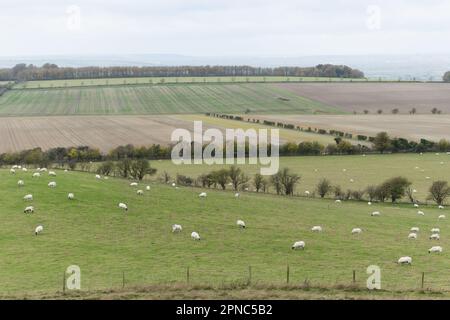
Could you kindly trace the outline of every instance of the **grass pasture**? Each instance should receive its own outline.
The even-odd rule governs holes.
[[[236,200],[231,192],[208,191],[208,199],[198,199],[199,189],[178,188],[152,183],[152,190],[139,197],[127,181],[115,179],[97,181],[92,174],[57,171],[57,177],[51,178],[45,175],[38,179],[31,179],[31,172],[12,175],[7,170],[0,170],[0,186],[2,201],[0,209],[0,240],[2,244],[0,255],[0,295],[9,296],[53,294],[61,289],[63,272],[70,265],[80,265],[82,291],[90,291],[121,287],[124,271],[126,287],[165,284],[186,283],[186,267],[190,267],[190,285],[221,285],[248,281],[248,267],[252,266],[252,283],[264,285],[282,285],[286,283],[286,265],[290,265],[290,284],[301,284],[307,279],[311,285],[330,287],[351,283],[353,269],[357,275],[356,285],[364,287],[367,265],[379,265],[382,272],[382,287],[386,290],[420,290],[421,273],[425,272],[425,287],[438,291],[450,291],[450,261],[446,250],[450,244],[450,227],[447,220],[438,221],[437,216],[446,211],[426,207],[426,215],[421,218],[411,206],[386,204],[369,207],[366,203],[345,202],[339,205],[330,200],[304,199],[246,193]],[[439,244],[445,249],[441,255],[429,255],[427,249],[437,242],[428,241],[429,229],[440,226],[442,238]],[[35,214],[25,215],[22,211],[27,204],[21,198],[28,193],[34,194]],[[399,266],[394,262],[402,255],[413,256],[413,266]],[[307,248],[303,251],[294,251],[289,248],[297,240],[306,240]],[[420,228],[419,238],[415,241],[406,239],[412,225]],[[128,203],[130,209],[127,215],[116,207],[119,201]],[[172,223],[180,223],[184,230],[178,234],[171,234]],[[235,224],[237,218],[246,221],[248,228],[240,231]],[[37,237],[32,233],[37,224],[44,224],[44,232]],[[196,243],[190,237],[190,231],[200,232],[202,240]],[[361,235],[352,237],[350,232],[353,227],[361,227],[364,231]],[[321,233],[311,233],[310,228],[314,225],[321,225],[325,230]],[[374,210],[382,211],[382,216],[374,218],[368,214]],[[74,192],[77,200],[67,201],[67,192]],[[52,180],[58,183],[56,189],[47,188],[47,183]],[[17,187],[17,179],[24,179],[26,184],[23,188]]]
[[[154,114],[186,114],[212,112],[227,113],[243,113],[248,110],[259,113],[275,113],[280,114],[303,113],[307,114],[322,113],[340,113],[337,109],[329,107],[325,105],[299,96],[287,90],[274,87],[269,84],[238,84],[210,85],[196,84],[198,85],[150,86],[128,86],[27,90],[11,90],[0,97],[0,116],[74,115],[111,115]]]

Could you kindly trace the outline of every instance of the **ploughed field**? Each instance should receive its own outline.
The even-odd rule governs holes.
[[[110,288],[121,288],[125,277],[125,286],[167,283],[186,283],[186,273],[189,266],[190,284],[222,285],[248,281],[249,265],[252,269],[252,283],[281,285],[286,282],[287,263],[290,269],[290,283],[303,283],[306,278],[311,286],[334,286],[338,284],[351,285],[352,271],[356,271],[356,284],[362,286],[366,283],[366,267],[377,264],[381,269],[382,289],[408,291],[420,288],[421,274],[425,271],[425,287],[437,290],[450,290],[450,261],[448,257],[450,227],[447,220],[438,220],[438,216],[449,211],[424,206],[425,216],[419,216],[411,205],[375,204],[371,206],[358,202],[345,202],[338,204],[331,200],[323,200],[244,193],[236,199],[233,192],[214,191],[155,184],[140,197],[136,192],[139,187],[145,190],[146,182],[132,188],[129,181],[116,179],[98,180],[93,174],[57,171],[55,178],[43,173],[40,178],[32,178],[32,169],[27,172],[18,171],[14,176],[7,170],[0,170],[0,195],[2,199],[0,210],[0,239],[2,246],[0,253],[0,294],[25,296],[61,291],[64,270],[71,265],[78,265],[81,270],[81,289],[85,291]],[[430,228],[440,227],[441,241],[429,241]],[[411,267],[396,264],[399,257],[408,255],[414,258]],[[420,227],[418,240],[407,240],[410,227]],[[306,242],[306,250],[291,250],[292,243],[301,240]],[[438,244],[445,248],[441,254],[428,254],[428,248]],[[183,226],[182,233],[172,233],[171,227],[174,222]],[[24,207],[32,204],[35,209],[33,214],[23,214]],[[237,219],[243,219],[248,227],[240,230],[236,224]],[[129,209],[126,213],[118,208],[118,202],[125,202]],[[44,231],[36,236],[33,231],[37,225],[43,225]],[[198,232],[202,240],[194,241],[190,236],[192,231]],[[362,228],[363,233],[351,236],[351,230],[356,227]],[[322,226],[323,232],[313,233],[310,229],[316,225]],[[33,202],[23,201],[24,194],[33,194]],[[382,212],[380,217],[371,217],[370,213],[376,210]],[[52,189],[46,185],[51,181],[56,181],[57,187]],[[68,192],[75,193],[75,200],[67,200]],[[19,188],[16,182],[21,178],[26,185]],[[208,192],[207,198],[198,198],[201,191]]]

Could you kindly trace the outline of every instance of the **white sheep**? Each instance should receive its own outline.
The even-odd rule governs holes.
[[[440,209],[444,209],[444,206],[440,205],[437,207]]]
[[[340,204],[342,201],[340,199],[338,199],[334,201],[336,202],[334,203]]]
[[[96,179],[101,179],[101,175],[98,174],[96,175],[95,176]]]
[[[368,204],[370,207],[372,204],[372,202],[369,201]]]
[[[403,257],[399,258],[398,263],[399,264],[406,264],[411,265],[412,263],[412,258],[408,256]]]
[[[150,186],[146,186],[146,190],[149,191],[151,190],[151,187]]]
[[[305,247],[305,242],[303,241],[299,241],[295,242],[292,246],[291,249],[295,250],[302,249],[302,251]]]
[[[19,180],[17,184],[18,184],[19,187],[21,187],[25,185],[24,181],[23,180]]]
[[[379,211],[375,211],[371,213],[371,216],[380,216],[381,213]]]
[[[130,183],[130,186],[133,187],[139,186],[138,185],[138,183],[134,182]]]
[[[408,239],[417,239],[417,234],[415,233],[411,233],[408,235]]]
[[[410,230],[410,232],[415,232],[415,233],[419,232],[419,228],[417,227],[412,227]]]
[[[192,232],[191,234],[191,238],[195,240],[196,240],[196,241],[201,239],[199,234],[196,232]]]
[[[235,198],[239,198],[240,196],[240,194],[239,193],[235,193],[234,197],[235,195]]]
[[[144,195],[144,191],[142,190],[137,190],[137,195],[142,195],[140,196]]]
[[[53,181],[48,183],[48,187],[53,188],[55,188],[57,186],[56,182]]]
[[[203,192],[199,194],[199,197],[202,198],[206,198],[207,197],[207,193],[205,192]]]
[[[23,167],[22,170],[23,172],[27,172],[29,170],[27,168]]]
[[[16,170],[14,169],[10,169],[10,173],[12,174],[16,174]]]
[[[24,213],[34,213],[34,208],[33,206],[29,206],[24,209]]]
[[[10,168],[13,169],[18,169],[18,165],[14,165]]]
[[[419,208],[419,205],[416,203],[414,203],[413,207],[414,205],[414,208]]]
[[[438,219],[444,219],[447,217],[444,215],[440,215],[439,214]]]
[[[26,201],[32,201],[33,199],[33,195],[32,194],[29,194],[25,195],[23,199]]]
[[[305,196],[310,196],[310,191],[305,191],[304,194],[305,192]]]
[[[428,238],[431,240],[440,240],[440,235],[436,233],[434,234],[433,234]]]
[[[424,216],[426,214],[422,211],[418,211],[417,214],[421,216]]]
[[[311,229],[311,231],[316,232],[322,232],[322,227],[320,226],[313,226]]]
[[[172,224],[172,232],[181,232],[182,230],[182,226],[178,224],[174,224],[173,226]]]
[[[38,170],[41,172],[47,172],[47,168],[42,168]]]
[[[69,193],[68,196],[69,201],[70,200],[74,200],[75,198],[75,197],[74,193]]]
[[[442,253],[443,250],[441,246],[435,246],[431,247],[428,251],[428,253]]]
[[[124,203],[119,203],[118,207],[121,209],[122,209],[126,211],[128,211],[128,206]]]
[[[33,173],[32,177],[34,178],[38,178],[42,175],[38,172],[34,172],[36,173]]]
[[[172,183],[172,187],[176,187],[176,183]]]
[[[42,225],[40,225],[36,227],[35,230],[35,235],[37,236],[39,233],[43,232],[44,229]]]
[[[245,229],[246,227],[246,226],[245,222],[241,220],[237,220],[237,221],[236,223],[239,228]]]
[[[49,171],[48,174],[50,176],[56,177],[56,172],[52,171]]]
[[[360,228],[353,228],[351,232],[353,234],[358,234],[362,233],[362,229]]]
[[[433,233],[440,233],[440,229],[438,228],[432,228],[430,232]]]

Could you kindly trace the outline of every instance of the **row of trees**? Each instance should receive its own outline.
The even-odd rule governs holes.
[[[446,82],[450,82],[450,71],[449,71],[445,73],[443,77],[443,81]]]
[[[82,79],[105,78],[140,77],[187,77],[198,76],[202,77],[215,76],[277,76],[320,77],[357,78],[364,78],[363,72],[343,65],[320,64],[314,67],[287,67],[266,68],[246,66],[158,66],[138,67],[134,66],[112,67],[84,67],[80,68],[60,67],[54,64],[47,63],[40,67],[34,65],[18,64],[11,68],[4,69],[0,69],[0,81],[56,80],[57,79]]]
[[[143,180],[145,176],[150,175],[156,174],[157,170],[151,167],[149,161],[142,159],[135,160],[127,159],[123,159],[115,163],[111,160],[104,162],[98,167],[97,172],[98,173],[105,176],[110,176],[112,175],[127,179],[127,178],[131,178],[139,181]]]

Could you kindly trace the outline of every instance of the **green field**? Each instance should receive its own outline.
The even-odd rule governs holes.
[[[73,87],[96,86],[132,85],[153,84],[183,84],[210,83],[216,84],[221,83],[267,83],[292,82],[348,82],[350,81],[355,82],[368,81],[364,78],[339,78],[317,77],[292,77],[270,76],[266,77],[258,76],[253,76],[245,77],[241,76],[235,77],[226,77],[222,76],[216,77],[141,77],[119,78],[80,79],[54,80],[42,80],[22,82],[14,86],[15,89],[36,88],[58,88]]]
[[[307,278],[311,285],[334,286],[338,284],[350,285],[354,269],[357,275],[357,285],[365,287],[366,267],[373,264],[380,266],[382,273],[382,287],[387,290],[411,290],[420,288],[421,271],[426,273],[426,287],[435,290],[450,290],[450,261],[445,250],[450,243],[448,222],[436,218],[445,211],[425,207],[427,214],[421,218],[411,206],[375,205],[371,207],[364,203],[346,202],[339,205],[330,200],[304,199],[246,193],[236,200],[232,192],[208,191],[207,199],[198,199],[200,189],[178,188],[152,183],[152,189],[141,196],[125,181],[116,179],[96,180],[92,174],[58,171],[56,178],[44,177],[31,179],[31,172],[12,175],[4,169],[0,172],[1,208],[0,240],[2,244],[0,255],[0,295],[32,295],[61,291],[64,270],[73,263],[81,268],[81,286],[84,291],[121,287],[125,272],[125,286],[186,283],[186,268],[190,267],[190,284],[220,285],[246,281],[248,277],[248,266],[252,267],[252,283],[281,285],[286,282],[286,265],[290,266],[290,283],[303,283]],[[444,246],[444,253],[429,255],[427,249],[437,242],[428,241],[429,229],[440,226],[442,238],[438,245]],[[25,215],[22,209],[28,204],[21,198],[28,193],[34,194],[35,214]],[[402,255],[413,256],[413,266],[399,266],[395,262]],[[304,239],[307,246],[304,251],[291,251],[292,242]],[[421,228],[417,241],[406,239],[412,225]],[[177,235],[171,232],[172,223],[180,223],[184,230]],[[126,214],[117,208],[117,202],[127,202],[130,210]],[[248,228],[240,231],[235,224],[237,219],[244,219]],[[353,227],[361,227],[364,231],[360,236],[352,236],[350,232]],[[321,233],[311,233],[310,227],[320,224],[325,230]],[[190,237],[192,231],[199,232],[203,240],[195,242]],[[42,234],[34,236],[34,228],[41,223],[45,228]],[[375,218],[368,214],[374,210],[382,211],[382,216]],[[52,180],[58,183],[56,189],[47,188],[47,183]],[[67,201],[68,192],[74,192],[77,200]],[[25,188],[17,187],[18,178],[25,180]]]
[[[287,90],[275,87],[268,84],[249,84],[199,85],[137,86],[98,87],[84,88],[52,89],[28,90],[12,90],[0,97],[0,115],[83,115],[130,114],[169,114],[214,112],[235,113],[244,113],[247,109],[259,113],[275,113],[279,114],[294,113],[341,113],[336,109],[299,96]]]
[[[378,184],[389,178],[400,175],[405,176],[413,182],[413,186],[417,191],[416,196],[420,201],[425,202],[428,195],[428,189],[432,182],[438,180],[450,181],[450,155],[442,153],[438,156],[433,153],[424,155],[414,154],[372,155],[365,156],[360,155],[348,156],[316,156],[280,157],[280,167],[287,167],[302,177],[296,191],[299,195],[303,195],[306,190],[313,192],[319,180],[324,177],[330,180],[333,185],[339,185],[345,190],[349,189],[356,190],[364,189],[371,184]],[[224,167],[220,165],[190,165],[176,166],[170,161],[152,161],[151,165],[158,169],[159,174],[166,171],[174,178],[177,173],[194,177],[206,172]],[[252,175],[259,172],[259,167],[254,165],[241,165],[247,174]]]

